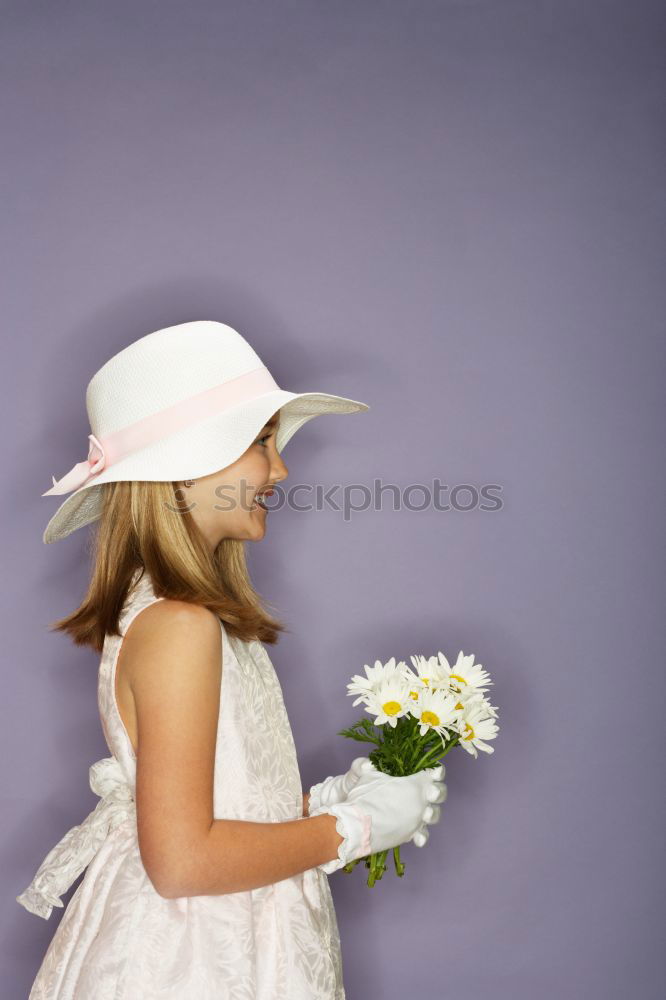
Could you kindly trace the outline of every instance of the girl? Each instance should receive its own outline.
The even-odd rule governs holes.
[[[218,322],[191,322],[150,333],[112,357],[88,383],[86,402],[91,428],[89,455],[43,495],[72,493],[49,521],[43,540],[51,543],[96,520],[92,581],[81,608],[53,625],[101,654],[97,703],[110,756],[90,766],[90,783],[101,802],[49,852],[31,883],[16,899],[28,910],[46,919],[79,874],[87,868],[61,919],[30,991],[30,1000],[340,1000],[344,994],[338,928],[327,876],[349,861],[412,839],[422,847],[446,793],[442,767],[400,779],[378,773],[367,758],[356,758],[347,774],[328,777],[303,795],[293,739],[278,679],[263,643],[275,643],[284,626],[268,614],[247,576],[244,543],[265,537],[271,488],[288,477],[280,452],[298,428],[317,414],[368,410],[364,403],[323,393],[297,394],[281,390],[250,345],[233,329]]]

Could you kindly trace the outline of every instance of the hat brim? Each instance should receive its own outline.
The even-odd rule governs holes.
[[[275,449],[280,453],[297,430],[313,417],[329,413],[349,413],[367,411],[370,407],[365,403],[340,396],[322,393],[294,393],[278,389],[204,419],[128,456],[105,469],[87,484],[80,487],[63,502],[49,521],[43,535],[43,543],[52,543],[67,536],[77,529],[98,519],[102,515],[103,483],[123,481],[177,481],[209,475],[234,463],[247,449],[256,435],[275,412],[281,411]]]

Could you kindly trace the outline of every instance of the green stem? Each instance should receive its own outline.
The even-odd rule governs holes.
[[[379,854],[378,875],[378,879],[381,879],[386,868],[386,860],[388,852],[385,850]]]
[[[343,867],[343,871],[350,873],[356,865],[360,863],[363,859],[359,858],[350,862]]]
[[[444,757],[459,741],[459,737],[455,737],[446,749],[442,750],[441,746],[436,746],[423,755],[415,767],[415,771],[422,769],[422,765],[432,757],[434,756],[440,759]],[[429,767],[433,765],[425,765]]]
[[[376,873],[377,859],[377,854],[372,854],[370,860],[370,871],[367,882],[368,887],[373,887],[375,883],[377,877]]]
[[[417,772],[430,766],[427,762],[434,756],[443,756],[442,747],[440,745],[434,747],[425,753],[416,764],[414,768],[414,772]]]
[[[404,874],[405,870],[405,866],[400,857],[400,847],[398,846],[393,849],[393,855],[396,874],[401,878]]]

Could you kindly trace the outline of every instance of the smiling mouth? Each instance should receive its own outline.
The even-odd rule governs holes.
[[[261,509],[267,512],[270,510],[265,504],[264,497],[273,495],[273,490],[269,490],[264,492],[263,494],[257,494],[254,499],[255,501],[252,510]]]

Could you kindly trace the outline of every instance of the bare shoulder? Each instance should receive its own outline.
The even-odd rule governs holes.
[[[221,631],[219,619],[213,612],[203,606],[183,601],[163,599],[151,604],[142,610],[130,624],[122,644],[123,674],[132,689],[140,673],[144,673],[151,663],[171,661],[184,657],[188,663],[221,663]]]
[[[147,606],[133,620],[127,633],[128,637],[130,632],[141,633],[159,632],[165,629],[180,632],[189,630],[196,631],[207,628],[210,634],[219,629],[220,625],[218,617],[214,613],[204,606],[190,602],[168,599],[160,599]]]

